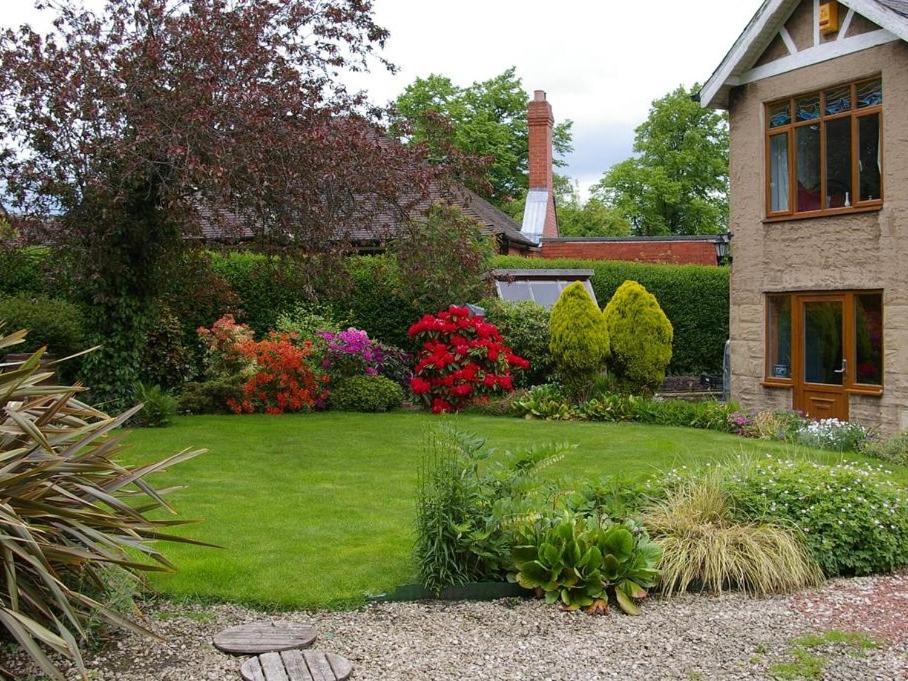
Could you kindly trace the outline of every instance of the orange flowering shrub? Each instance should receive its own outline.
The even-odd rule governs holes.
[[[255,371],[242,387],[242,399],[229,399],[228,406],[236,413],[264,412],[270,414],[281,414],[287,411],[304,411],[323,406],[328,395],[327,387],[328,376],[318,375],[306,361],[312,351],[310,342],[305,342],[302,346],[294,344],[292,334],[271,334],[266,339],[258,341],[247,339],[237,345],[238,351],[255,365]]]

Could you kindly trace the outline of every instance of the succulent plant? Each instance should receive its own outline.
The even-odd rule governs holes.
[[[527,589],[542,591],[548,603],[560,602],[565,609],[574,610],[602,611],[605,602],[610,595],[622,610],[629,614],[640,614],[636,602],[647,596],[647,590],[657,584],[660,549],[651,541],[642,528],[630,522],[602,527],[592,519],[577,515],[567,514],[554,524],[544,529],[535,528],[525,535],[522,543],[514,547],[512,554],[514,568],[508,579]]]

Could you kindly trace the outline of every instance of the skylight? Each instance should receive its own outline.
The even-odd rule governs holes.
[[[576,281],[581,281],[595,303],[596,297],[590,281],[593,270],[569,269],[507,270],[502,269],[493,271],[498,297],[503,300],[512,302],[529,300],[545,307],[552,307],[565,287]]]

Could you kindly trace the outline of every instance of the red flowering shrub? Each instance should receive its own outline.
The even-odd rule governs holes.
[[[426,315],[410,327],[408,334],[419,344],[418,360],[410,384],[411,391],[418,396],[436,413],[456,411],[475,398],[509,392],[513,389],[512,369],[526,370],[530,362],[515,354],[505,343],[497,328],[480,317],[472,315],[467,308],[452,306],[436,315]]]
[[[294,344],[290,334],[273,334],[258,342],[251,339],[242,340],[237,346],[238,351],[255,365],[255,371],[247,380],[242,389],[242,399],[229,399],[228,406],[236,413],[250,413],[263,411],[269,414],[281,414],[287,411],[308,410],[323,404],[328,394],[326,376],[318,376],[305,360],[311,353],[311,345],[308,341],[301,346]]]

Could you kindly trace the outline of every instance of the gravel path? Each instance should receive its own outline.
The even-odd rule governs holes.
[[[315,622],[320,632],[316,647],[344,654],[355,663],[355,681],[461,681],[467,679],[522,681],[569,681],[605,679],[771,679],[773,665],[792,660],[792,640],[804,633],[836,629],[869,631],[886,643],[863,653],[839,645],[810,650],[824,662],[824,679],[908,679],[908,576],[834,581],[817,590],[793,596],[754,600],[735,593],[718,598],[699,595],[647,602],[639,618],[615,613],[599,617],[564,612],[540,602],[512,599],[482,603],[403,603],[374,605],[353,612],[263,613],[231,605],[208,606],[161,601],[146,608],[148,624],[168,640],[162,644],[129,635],[113,639],[98,653],[86,656],[94,681],[192,681],[238,679],[239,660],[218,653],[209,643],[216,632],[229,625],[272,618]],[[0,660],[19,679],[29,678],[22,656]],[[868,618],[867,623],[883,623],[881,630],[861,624],[877,603],[887,614]]]

